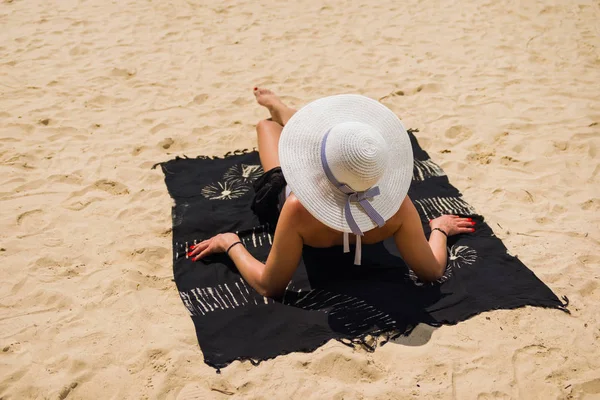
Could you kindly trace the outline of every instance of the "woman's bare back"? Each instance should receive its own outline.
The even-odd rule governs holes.
[[[300,214],[300,218],[303,222],[298,228],[299,232],[304,244],[316,248],[325,248],[335,246],[341,246],[343,243],[343,233],[330,228],[319,221],[306,210],[292,193],[286,201],[286,203],[289,201],[295,203],[293,209]],[[399,209],[394,216],[387,220],[383,227],[377,227],[364,233],[361,239],[362,244],[372,244],[380,242],[393,236],[396,231],[400,228],[402,215],[400,205]],[[349,237],[350,244],[355,244],[356,238],[352,233]]]

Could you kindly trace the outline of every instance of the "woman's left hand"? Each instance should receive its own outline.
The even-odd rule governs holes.
[[[475,222],[470,218],[462,218],[458,216],[454,215],[444,215],[430,221],[429,224],[432,229],[438,228],[443,230],[447,235],[447,236],[451,236],[463,233],[470,233],[474,232]]]
[[[236,234],[232,233],[222,233],[210,238],[190,247],[191,252],[188,252],[188,256],[192,258],[192,261],[196,261],[210,254],[225,252],[232,244],[240,240]]]

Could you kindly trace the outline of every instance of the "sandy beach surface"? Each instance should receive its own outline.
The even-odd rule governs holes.
[[[78,1],[0,0],[0,271],[0,398],[5,399],[210,399],[214,398],[295,399],[600,399],[600,2],[583,0],[532,1],[307,1],[284,2],[171,0]],[[170,200],[160,171],[151,166],[179,155],[221,155],[230,150],[256,147],[255,123],[269,114],[255,103],[251,90],[256,85],[273,89],[295,108],[325,95],[356,92],[380,100],[398,114],[407,127],[418,128],[421,144],[515,255],[560,296],[569,296],[571,313],[537,308],[487,312],[457,325],[435,329],[420,326],[413,334],[370,353],[332,341],[313,353],[282,356],[257,366],[237,361],[218,374],[204,364],[191,321],[172,281]]]

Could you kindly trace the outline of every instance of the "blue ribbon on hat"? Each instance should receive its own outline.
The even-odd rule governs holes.
[[[364,235],[358,226],[352,214],[350,204],[357,201],[371,219],[380,227],[384,226],[385,222],[384,218],[378,213],[367,199],[380,195],[380,190],[378,186],[374,186],[364,191],[356,191],[344,183],[339,182],[333,174],[328,164],[326,156],[326,143],[330,130],[328,130],[324,136],[321,145],[321,159],[324,171],[329,181],[339,190],[347,196],[345,206],[345,216],[352,233],[356,235],[356,244],[355,259],[354,264],[361,265],[361,236]],[[349,252],[348,233],[344,231],[344,252]]]

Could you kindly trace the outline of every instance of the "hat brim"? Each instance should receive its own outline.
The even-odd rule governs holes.
[[[388,164],[384,174],[377,184],[380,189],[380,195],[370,199],[370,203],[386,221],[397,212],[408,191],[411,182],[413,169],[413,155],[409,137],[399,118],[390,110],[379,102],[364,96],[351,94],[345,94],[326,97],[313,101],[296,112],[284,127],[279,143],[279,157],[283,174],[291,190],[306,209],[317,219],[328,227],[344,232],[352,232],[345,219],[344,208],[347,197],[329,182],[325,174],[320,157],[320,149],[322,138],[327,131],[339,123],[354,121],[367,124],[378,130],[387,143],[389,151]],[[351,203],[352,215],[361,231],[365,232],[377,226],[357,203]]]

